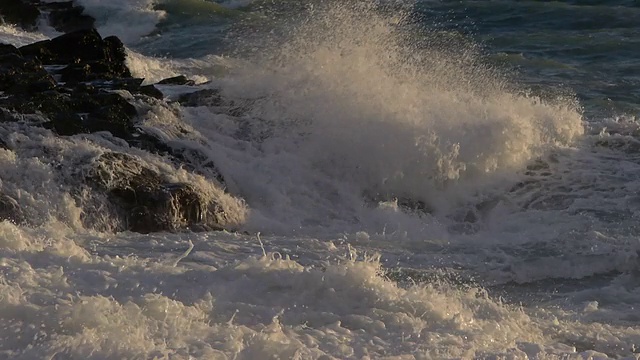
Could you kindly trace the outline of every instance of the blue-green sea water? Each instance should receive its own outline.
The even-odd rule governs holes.
[[[482,48],[485,56],[505,71],[516,70],[518,82],[540,91],[558,88],[576,93],[588,115],[599,116],[637,115],[640,47],[638,43],[639,33],[640,3],[631,1],[448,1],[386,2],[384,11],[396,11],[409,9],[413,21],[423,28],[433,31],[451,31],[466,37]],[[226,36],[239,23],[249,27],[260,23],[263,27],[260,31],[267,31],[270,16],[276,13],[285,18],[308,9],[309,3],[270,2],[266,1],[240,8],[232,15],[218,15],[215,9],[190,8],[176,0],[167,19],[158,26],[166,37],[144,39],[139,46],[145,53],[173,57],[189,57],[224,53],[236,45]]]

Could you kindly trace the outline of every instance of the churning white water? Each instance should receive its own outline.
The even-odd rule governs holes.
[[[0,136],[10,147],[0,150],[0,193],[14,197],[32,221],[28,227],[0,221],[0,359],[578,359],[635,358],[640,340],[636,311],[640,296],[637,277],[637,233],[618,234],[604,214],[586,215],[593,208],[612,213],[633,202],[640,166],[632,161],[612,163],[610,151],[585,151],[597,139],[587,134],[577,100],[564,98],[545,100],[526,94],[482,59],[482,50],[454,36],[416,29],[402,10],[388,12],[371,2],[323,2],[267,34],[258,32],[237,40],[234,56],[164,59],[140,54],[135,47],[166,15],[148,2],[82,1],[104,35],[121,35],[130,48],[130,70],[150,82],[181,73],[203,84],[196,86],[160,86],[169,99],[148,104],[131,98],[141,114],[138,126],[173,147],[198,150],[213,162],[225,181],[226,192],[207,168],[198,175],[104,133],[61,138],[24,120],[24,124],[0,123]],[[134,234],[110,232],[109,218],[100,219],[101,200],[85,196],[79,178],[105,151],[127,152],[173,181],[188,181],[213,197],[224,197],[223,208],[239,232]],[[180,93],[216,88],[223,100],[203,99],[201,106],[188,107],[172,102]],[[2,26],[0,40],[20,45],[45,37]],[[257,14],[255,29],[265,26]],[[608,186],[594,188],[606,178]]]

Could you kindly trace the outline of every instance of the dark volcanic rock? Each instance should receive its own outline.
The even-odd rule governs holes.
[[[24,218],[17,201],[11,197],[6,195],[0,195],[0,221],[7,220],[15,223],[19,223],[23,222]]]
[[[182,106],[220,106],[224,105],[224,101],[220,94],[219,90],[213,89],[204,89],[193,93],[183,94],[179,96],[178,101]]]
[[[180,75],[175,77],[167,78],[162,80],[157,84],[168,85],[187,85],[192,86],[196,83],[192,80],[187,79],[184,75]]]
[[[57,116],[52,119],[53,127],[56,131],[64,131],[60,134],[72,135],[73,130],[79,130],[74,134],[85,132],[109,131],[115,136],[127,139],[134,130],[133,124],[133,120],[137,113],[136,109],[128,101],[118,94],[98,91],[94,94],[76,91],[70,97],[66,98],[67,111],[55,111]]]
[[[45,40],[24,46],[20,48],[23,55],[26,56],[38,57],[44,64],[65,64],[83,61],[102,60],[106,58],[104,42],[98,32],[93,28],[88,30],[81,30],[65,34],[50,40]]]
[[[0,55],[11,54],[16,54],[20,56],[21,56],[21,54],[19,50],[15,46],[8,44],[0,44]]]
[[[158,99],[163,99],[164,97],[163,93],[159,90],[153,85],[146,85],[140,87],[139,90],[140,93]]]
[[[87,77],[89,73],[98,74],[94,77],[109,79],[117,77],[131,77],[131,74],[125,63],[126,57],[126,51],[121,41],[115,37],[109,37],[102,39],[96,30],[92,29],[80,30],[65,34],[53,39],[38,42],[19,48],[24,57],[38,58],[44,65],[70,64],[71,68],[68,72]]]
[[[7,96],[0,98],[0,108],[23,114],[42,114],[51,121],[44,125],[62,135],[107,131],[126,140],[136,135],[133,121],[137,114],[135,107],[113,90],[126,90],[134,94],[141,92],[142,79],[132,78],[130,72],[125,63],[126,55],[124,46],[118,38],[114,37],[101,38],[95,29],[72,32],[53,39],[25,46],[19,49],[9,45],[0,46],[0,88]],[[58,84],[55,79],[42,64],[50,64],[67,65],[63,68],[49,67],[50,71],[56,72],[64,83]],[[144,93],[162,97],[154,87],[142,89]],[[2,121],[10,121],[14,118],[8,119],[4,116]]]
[[[27,98],[19,97],[12,97],[0,100],[0,106],[23,114],[42,113],[52,121],[46,125],[61,135],[71,135],[102,131],[109,131],[115,136],[125,139],[130,137],[134,131],[133,120],[137,114],[137,109],[119,94],[101,91],[89,92],[81,90],[77,90],[70,93],[64,93],[56,91],[47,91],[35,93]]]
[[[364,191],[363,197],[367,203],[375,206],[382,202],[395,202],[399,209],[406,212],[422,214],[428,214],[433,213],[434,209],[429,204],[422,200],[413,198],[406,196],[398,196],[398,195],[386,192],[378,192]]]
[[[58,31],[66,33],[81,30],[90,29],[94,27],[95,20],[93,17],[83,14],[84,10],[83,6],[74,6],[70,0],[69,2],[56,2],[43,4],[46,9],[49,10],[49,24]]]
[[[132,93],[141,93],[141,85],[144,79],[140,78],[121,78],[115,79],[110,81],[108,85],[111,89],[127,90]]]
[[[85,125],[90,132],[103,131],[109,131],[115,136],[127,139],[134,130],[132,119],[137,115],[136,108],[118,94],[112,94],[106,93],[98,96],[91,97],[88,103],[92,106],[97,106],[89,114]]]
[[[87,179],[98,187],[107,191],[111,200],[125,214],[128,230],[145,233],[156,231],[165,231],[200,224],[205,224],[209,205],[199,194],[194,187],[188,184],[167,182],[162,176],[153,170],[146,167],[134,157],[120,153],[105,153],[96,161],[96,165],[90,173]]]
[[[15,115],[15,114],[8,110],[0,107],[0,123],[5,122],[15,122],[19,120]]]
[[[89,130],[84,126],[85,120],[80,114],[66,112],[68,113],[60,113],[55,115],[52,119],[50,126],[56,133],[60,135],[69,136],[89,132]]]
[[[21,0],[2,0],[0,3],[0,15],[4,21],[4,22],[18,25],[28,30],[35,28],[40,12],[36,4]]]
[[[56,83],[52,76],[45,70],[40,62],[36,59],[28,61],[19,55],[19,51],[15,52],[8,52],[0,56],[0,91],[4,91],[11,94],[32,94],[38,92],[46,91],[55,88]]]
[[[94,75],[90,65],[86,63],[73,63],[64,68],[57,73],[61,75],[61,81],[67,83],[75,83],[89,81],[94,80],[99,77]]]

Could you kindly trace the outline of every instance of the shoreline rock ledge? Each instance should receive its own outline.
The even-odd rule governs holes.
[[[53,39],[41,41],[18,48],[12,45],[0,43],[0,131],[0,150],[21,153],[20,145],[3,137],[12,134],[9,125],[23,123],[27,126],[49,129],[55,136],[65,137],[107,131],[130,146],[163,156],[176,168],[197,169],[199,164],[189,164],[191,158],[204,159],[206,155],[184,156],[185,149],[174,149],[156,137],[145,133],[136,126],[140,109],[132,104],[129,99],[148,104],[150,108],[164,97],[153,85],[142,86],[143,79],[133,77],[126,63],[126,51],[122,42],[115,36],[103,38],[93,26],[94,19],[82,13],[83,9],[70,2],[52,3],[24,0],[1,0],[0,15],[3,21],[21,26],[27,30],[34,30],[44,13],[53,27],[66,33]],[[214,184],[218,190],[208,193],[194,184],[173,181],[145,164],[143,160],[130,154],[115,152],[107,152],[91,160],[88,173],[79,179],[65,179],[79,184],[55,184],[62,188],[83,187],[92,193],[92,198],[105,199],[104,208],[112,209],[117,232],[126,230],[144,233],[185,229],[196,231],[235,230],[241,225],[246,209],[243,201],[224,192],[224,180],[214,168],[211,172],[218,175],[207,177],[206,182]],[[0,180],[0,219],[28,225],[42,220],[30,219],[20,196],[19,186],[5,186]],[[89,218],[102,218],[105,214],[87,214],[85,218],[87,227],[104,228],[104,224],[92,224]],[[164,84],[186,83],[183,77],[167,79]],[[211,167],[212,162],[209,158],[206,163]],[[192,177],[203,177],[192,172]]]

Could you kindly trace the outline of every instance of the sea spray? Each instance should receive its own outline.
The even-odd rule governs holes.
[[[246,162],[253,170],[234,168],[230,175],[253,206],[271,216],[298,220],[295,226],[327,224],[337,219],[358,223],[367,215],[361,213],[363,193],[386,200],[400,197],[427,204],[431,210],[446,209],[452,202],[512,177],[530,161],[560,146],[568,146],[583,133],[580,109],[573,99],[556,99],[544,102],[537,98],[520,95],[499,71],[485,64],[477,47],[465,40],[443,41],[445,34],[417,28],[402,10],[390,12],[388,7],[379,8],[375,2],[330,2],[315,2],[297,22],[276,29],[261,37],[256,35],[238,40],[239,53],[247,57],[229,75],[217,81],[224,96],[236,102],[244,112],[242,120],[246,132],[269,134],[248,140],[261,151],[260,159]],[[272,194],[252,194],[256,178],[269,183]],[[197,128],[207,126],[203,120]]]

